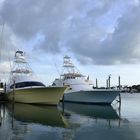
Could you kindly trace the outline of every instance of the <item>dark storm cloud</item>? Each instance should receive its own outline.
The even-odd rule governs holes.
[[[8,41],[18,42],[18,40],[25,42],[27,42],[33,39],[39,34],[43,37],[42,41],[38,44],[33,46],[34,48],[44,50],[42,52],[59,53],[64,49],[70,50],[77,58],[81,62],[87,64],[108,64],[131,63],[137,63],[140,59],[139,55],[140,51],[139,47],[140,17],[140,7],[133,4],[128,0],[124,2],[115,0],[106,0],[102,1],[92,0],[34,0],[5,0],[2,6],[0,6],[0,20],[4,22],[10,31],[10,36],[14,36],[14,39]],[[112,28],[113,32],[108,31],[109,28]],[[20,45],[17,43],[12,43],[16,46]],[[127,10],[129,4],[130,8]],[[125,11],[123,15],[123,10]],[[119,7],[123,7],[122,9]]]

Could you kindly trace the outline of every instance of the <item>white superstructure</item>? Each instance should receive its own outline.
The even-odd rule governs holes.
[[[69,56],[65,56],[63,60],[63,71],[61,75],[60,74],[60,79],[55,79],[55,82],[54,80],[53,85],[58,85],[56,86],[60,85],[59,86],[65,85],[69,86],[69,90],[65,91],[68,92],[73,92],[81,90],[93,90],[93,82],[89,80],[89,76],[87,77],[81,74],[71,61]]]

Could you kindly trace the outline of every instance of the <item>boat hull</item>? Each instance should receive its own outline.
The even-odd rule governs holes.
[[[67,102],[85,103],[86,104],[102,104],[102,105],[106,104],[110,105],[115,99],[119,94],[121,92],[117,90],[92,90],[90,91],[79,91],[75,92],[65,93],[64,97],[64,101]]]
[[[57,105],[59,102],[61,97],[62,99],[64,92],[66,88],[67,87],[39,87],[41,88],[36,88],[20,89],[16,89],[13,93],[13,91],[7,93],[6,96],[8,100],[22,103],[40,104],[42,104]]]

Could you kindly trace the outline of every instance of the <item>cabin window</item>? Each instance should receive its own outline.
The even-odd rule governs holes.
[[[0,88],[3,88],[4,87],[2,82],[1,84],[0,82]]]
[[[54,84],[53,82],[52,86],[56,86],[55,82]]]
[[[25,87],[38,86],[44,86],[45,88],[45,85],[43,83],[39,82],[19,82],[21,83],[16,83],[15,86],[15,88],[21,88]],[[15,85],[11,85],[10,88],[13,89],[13,86]]]

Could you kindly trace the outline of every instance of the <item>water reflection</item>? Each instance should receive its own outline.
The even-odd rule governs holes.
[[[2,124],[2,110],[0,105],[0,127]]]
[[[81,104],[65,103],[64,106],[64,110],[62,108],[61,104],[59,107],[45,106],[32,105],[28,104],[14,103],[16,104],[9,104],[1,105],[0,108],[1,115],[0,116],[1,123],[0,134],[1,137],[6,140],[12,139],[16,140],[17,139],[26,139],[26,137],[29,137],[29,139],[35,138],[40,139],[40,135],[45,139],[46,137],[50,138],[54,137],[54,139],[58,138],[58,137],[62,139],[73,139],[78,130],[82,129],[84,125],[84,127],[89,127],[94,124],[99,125],[104,123],[99,121],[100,119],[103,121],[109,120],[105,125],[109,126],[110,128],[111,124],[111,120],[119,120],[120,118],[116,112],[112,107],[113,106],[108,106],[86,105]],[[59,129],[54,129],[54,128],[58,128]],[[65,111],[63,113],[62,110]],[[64,128],[63,130],[60,128]],[[44,133],[44,131],[46,132],[48,133]]]
[[[13,104],[4,104],[0,105],[0,140],[14,140],[30,139],[38,137],[37,139],[40,139],[40,135],[44,137],[44,139],[46,139],[45,137],[51,138],[52,137],[57,137],[57,131],[62,129],[68,127],[68,123],[67,122],[63,116],[61,112],[57,107],[47,106],[41,106],[26,104],[17,103]]]
[[[5,117],[5,106],[2,104],[0,104],[0,126],[2,126],[4,117]]]
[[[6,104],[6,106],[11,115],[11,117],[12,117],[18,121],[22,122],[35,123],[55,127],[67,127],[67,123],[62,115],[60,111],[57,107],[51,106],[32,105],[28,104],[15,103],[15,104],[11,105],[13,104]]]
[[[70,103],[64,103],[64,115],[68,118],[69,122],[71,128],[75,129],[80,128],[87,126],[91,127],[91,125],[101,125],[101,124],[110,128],[114,125],[120,127],[121,122],[121,118],[118,110],[116,110],[111,106],[107,106],[93,105]]]
[[[32,123],[54,127],[61,127],[68,128],[70,119],[71,118],[75,115],[76,115],[78,119],[79,116],[79,120],[83,120],[83,118],[90,120],[89,119],[89,118],[97,121],[97,119],[108,120],[120,120],[120,117],[116,110],[111,106],[106,106],[92,105],[88,105],[72,103],[65,103],[64,106],[60,105],[59,107],[48,106],[34,105],[18,103],[12,104],[13,103],[9,104],[0,105],[0,127],[2,124],[2,120],[3,122],[4,118],[8,118],[9,121],[10,119],[11,128],[14,128],[15,122],[17,121],[23,124],[29,123],[28,124]]]
[[[109,105],[105,106],[97,105],[93,105],[87,104],[89,105],[82,104],[70,103],[66,103],[65,102],[64,107],[65,112],[71,111],[78,114],[91,117],[95,118],[110,119],[120,119],[120,115],[119,117],[120,113],[119,115],[110,104],[110,107]]]
[[[103,139],[107,140],[110,139],[131,140],[140,139],[140,133],[139,135],[140,126],[140,122],[138,117],[139,109],[134,109],[140,106],[139,102],[140,96],[136,95],[136,99],[126,97],[122,98],[121,117],[119,113],[118,107],[115,108],[111,106],[86,105],[81,104],[69,103],[64,103],[64,110],[61,104],[59,107],[45,106],[41,106],[25,104],[15,103],[17,104],[0,104],[0,140],[32,140],[30,139],[37,140],[55,139],[64,140],[84,140],[88,138],[88,140],[96,139],[94,140]],[[133,114],[132,112],[133,109]]]

